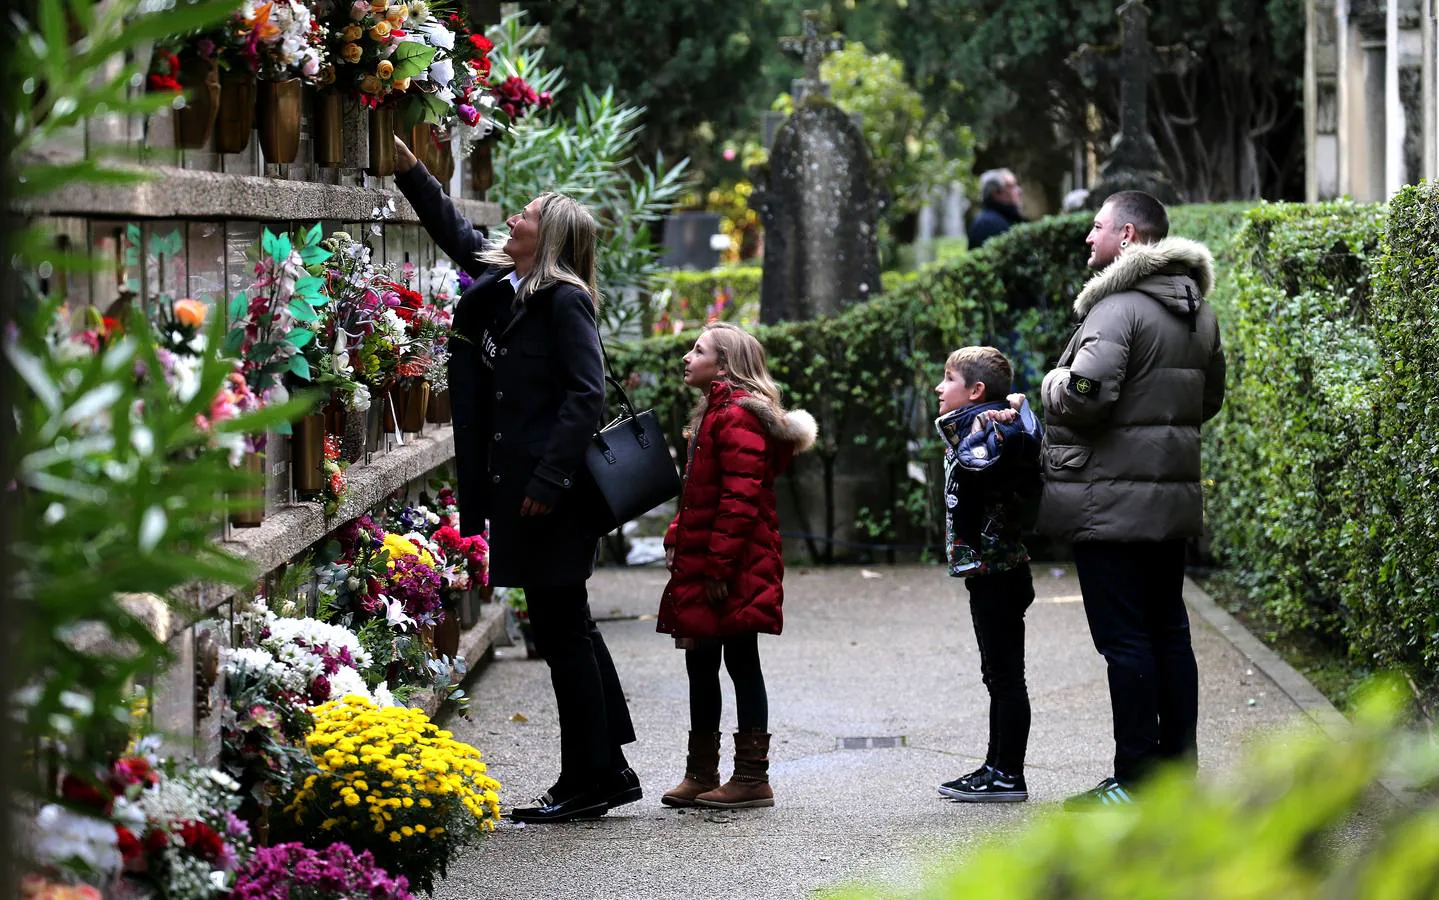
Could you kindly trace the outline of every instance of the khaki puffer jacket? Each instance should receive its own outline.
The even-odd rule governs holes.
[[[1212,256],[1204,245],[1183,238],[1167,238],[1154,243],[1134,245],[1088,282],[1073,305],[1082,322],[1042,386],[1046,429],[1042,452],[1045,483],[1039,526],[1043,532],[1072,541],[1156,541],[1201,535],[1203,527],[1200,426],[1219,412],[1224,398],[1226,365],[1215,314],[1204,298],[1213,284]]]

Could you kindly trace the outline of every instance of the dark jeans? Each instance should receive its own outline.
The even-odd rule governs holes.
[[[561,732],[561,773],[558,786],[580,790],[594,784],[599,778],[625,765],[621,746],[636,739],[623,691],[611,656],[590,612],[586,587],[582,584],[563,587],[538,587],[525,589],[535,646],[550,668]]]
[[[1024,671],[1024,614],[1035,598],[1030,568],[1026,565],[1010,571],[970,577],[965,583],[970,595],[970,610],[980,654],[982,679],[990,697],[988,746],[985,763],[1008,775],[1022,776],[1031,721],[1031,711]]]
[[[1156,542],[1078,542],[1072,548],[1094,646],[1107,660],[1116,747],[1113,777],[1129,786],[1145,778],[1158,764],[1178,760],[1194,771],[1199,683],[1192,646],[1187,611],[1182,597],[1185,553],[1184,540]]]
[[[751,633],[720,639],[700,639],[696,647],[684,651],[689,684],[691,729],[697,732],[715,732],[719,730],[722,704],[719,674],[722,658],[735,686],[737,715],[737,730],[743,732],[767,732],[768,705],[766,689],[758,652],[757,634]]]

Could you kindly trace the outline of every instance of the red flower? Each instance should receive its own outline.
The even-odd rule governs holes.
[[[179,830],[186,848],[196,855],[208,861],[214,861],[218,859],[223,851],[223,841],[217,832],[209,826],[202,822],[192,820],[182,823]]]
[[[475,52],[483,56],[486,55],[494,48],[494,44],[486,37],[482,34],[472,34],[467,37]]]
[[[158,782],[159,778],[146,759],[139,757],[125,757],[116,761],[112,768],[111,780],[113,784],[118,784],[120,790],[127,786],[141,784],[148,784],[152,785]]]
[[[60,791],[62,798],[72,804],[100,811],[108,815],[112,798],[107,792],[88,781],[67,773],[62,777]]]
[[[130,830],[122,826],[116,826],[117,846],[127,870],[136,871],[143,864],[144,849],[141,843]]]
[[[162,829],[155,829],[147,834],[143,841],[143,845],[146,852],[151,854],[158,853],[168,846],[169,840],[169,834]]]

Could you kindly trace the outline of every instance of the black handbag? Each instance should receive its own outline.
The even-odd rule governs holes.
[[[679,474],[654,411],[650,410],[635,413],[626,392],[618,380],[607,374],[606,379],[617,391],[621,400],[621,415],[595,433],[583,459],[604,501],[600,524],[604,532],[613,530],[679,495],[681,486]],[[604,359],[608,368],[607,352]]]

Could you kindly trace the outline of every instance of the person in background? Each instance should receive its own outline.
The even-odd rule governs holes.
[[[980,177],[981,209],[968,226],[967,235],[970,250],[979,249],[986,241],[1007,231],[1016,224],[1026,221],[1020,210],[1022,202],[1022,190],[1014,174],[1009,169],[999,168],[983,172]]]

